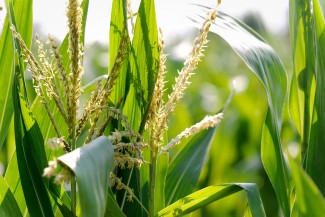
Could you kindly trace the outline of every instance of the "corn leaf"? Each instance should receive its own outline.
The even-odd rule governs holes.
[[[122,35],[127,33],[127,21],[126,4],[126,0],[113,0],[112,3],[111,17],[109,37],[109,64],[110,62],[109,73],[110,73],[117,55],[122,36]],[[129,86],[129,82],[127,82],[128,66],[128,61],[124,61],[123,65],[120,70],[118,78],[111,94],[111,99],[114,104],[118,102],[122,96],[125,100],[126,96],[127,90]]]
[[[24,70],[25,66],[22,57],[21,49],[19,45],[18,40],[14,37],[14,43],[18,58],[16,58],[17,62],[15,64],[15,72],[12,95],[13,93],[14,115],[14,122],[17,159],[19,173],[22,181],[21,184],[29,212],[31,216],[54,216],[49,196],[47,192],[47,187],[48,183],[42,176],[43,169],[47,166],[47,160],[43,144],[44,144],[42,135],[38,125],[33,116],[28,104],[28,100],[26,90],[26,86],[24,80]],[[13,2],[10,1],[8,5],[11,22],[15,27],[18,32],[19,30],[16,23],[15,14],[13,6]]]
[[[2,92],[0,95],[0,104],[2,105],[0,108],[0,151],[8,132],[9,126],[11,121],[13,112],[12,95],[12,90],[13,72],[12,74],[13,68],[13,61],[14,53],[11,35],[11,32],[9,26],[8,18],[7,16],[4,26],[2,30],[2,34],[0,40],[0,85]]]
[[[15,199],[6,182],[2,176],[0,176],[0,216],[5,217],[9,217],[13,216],[22,217],[19,207],[16,200]]]
[[[214,137],[217,127],[206,130],[196,135],[189,141],[184,148],[180,150],[170,163],[168,170],[168,173],[166,181],[165,198],[166,196],[166,206],[185,196],[189,194],[193,191],[198,179],[202,169],[207,159],[213,137]]]
[[[31,110],[28,108],[28,104],[21,90],[24,88],[21,72],[17,71],[20,78],[15,77],[13,88],[14,111],[15,123],[15,130],[16,150],[18,166],[22,187],[29,212],[31,216],[54,216],[51,203],[47,191],[45,182],[42,176],[43,169],[47,166],[47,162],[42,135],[37,123],[33,117]]]
[[[298,164],[291,159],[290,158],[290,163],[292,170],[292,176],[295,184],[296,194],[296,203],[299,210],[299,216],[305,217],[314,216],[323,216],[325,212],[325,200],[322,194],[312,180]]]
[[[325,136],[324,132],[325,128],[325,106],[324,102],[325,84],[325,77],[324,73],[325,69],[325,62],[323,58],[325,54],[325,34],[324,36],[325,27],[324,18],[318,1],[314,0],[312,4],[313,6],[313,13],[315,33],[315,44],[316,50],[315,54],[316,58],[315,64],[316,74],[316,84],[315,101],[313,113],[313,118],[311,130],[310,135],[310,142],[307,149],[306,168],[307,172],[321,191],[324,196],[325,194],[325,175],[323,171],[325,167],[325,160],[323,154],[325,151]]]
[[[7,12],[7,14],[1,34],[0,43],[0,85],[1,89],[0,100],[1,107],[0,108],[0,150],[7,135],[9,127],[13,114],[12,93],[13,72],[14,50],[10,27],[9,17]],[[19,29],[20,29],[22,38],[26,41],[26,45],[29,46],[31,45],[32,31],[32,0],[26,1],[14,1],[14,7],[15,13],[22,15],[15,20]],[[9,0],[6,0],[6,4],[8,7]],[[7,6],[7,11],[9,11],[8,8]]]
[[[315,88],[315,65],[314,42],[314,32],[312,15],[310,1],[300,1],[290,0],[290,32],[293,55],[294,71],[291,84],[290,91],[289,105],[291,117],[301,137],[302,149],[303,156],[301,156],[303,159],[306,152],[307,145],[309,141],[310,128],[311,128],[312,111],[314,102]]]
[[[109,173],[113,170],[114,154],[114,150],[113,146],[108,138],[104,136],[101,136],[88,144],[64,155],[59,157],[58,161],[65,166],[69,167],[73,172],[77,179],[80,205],[81,211],[81,216],[104,216],[106,208],[106,203],[108,187]]]
[[[108,188],[107,201],[105,215],[105,217],[125,217],[125,215],[121,210],[117,203],[112,191],[110,190],[112,189]]]
[[[260,80],[264,86],[267,94],[269,108],[262,134],[262,161],[266,171],[276,192],[285,216],[289,216],[290,212],[289,197],[290,190],[289,175],[288,169],[282,152],[280,135],[282,122],[282,110],[286,95],[287,83],[286,73],[282,64],[276,52],[267,44],[263,38],[244,24],[229,15],[220,12],[215,23],[211,27],[210,31],[217,34],[227,42],[245,63],[254,73]],[[201,15],[201,21],[203,19]]]
[[[165,207],[165,196],[166,184],[166,180],[168,172],[169,162],[169,154],[167,151],[166,153],[164,152],[159,155],[157,159],[157,167],[156,176],[155,195],[154,213],[158,213],[157,212]]]
[[[248,201],[249,206],[253,217],[262,217],[266,216],[259,193],[258,189],[255,184],[245,183],[241,183],[239,184],[231,184],[215,185],[204,188],[178,200],[177,201],[158,212],[157,217],[164,216],[182,216],[190,213],[194,211],[211,203],[226,197],[243,190],[245,191]]]
[[[6,95],[7,99],[3,101],[5,106],[0,109],[7,109],[10,107],[11,112],[3,115],[7,116],[4,118],[11,118],[13,110],[12,95],[13,95],[12,91],[13,87],[12,86],[13,78],[15,73],[14,68],[14,62],[15,58],[13,41],[12,34],[10,28],[10,19],[9,12],[10,10],[9,5],[13,2],[8,0],[4,2],[6,3],[7,14],[2,32],[1,38],[5,37],[6,38],[4,46],[2,52],[5,52],[1,58],[6,58],[0,60],[5,62],[1,62],[0,68],[3,66],[7,68],[1,70],[0,74],[6,73],[6,77],[1,77],[1,82],[7,82],[6,87],[10,87],[10,89],[5,91],[5,94],[0,96],[1,100]],[[32,32],[32,1],[28,0],[29,1],[13,1],[14,6],[13,11],[21,16],[15,18],[16,26],[20,29],[22,38],[26,41],[26,44],[29,48],[31,44]],[[5,175],[5,179],[17,202],[21,211],[24,212],[26,208],[26,204],[21,185],[16,185],[17,182],[15,181],[20,179],[19,173],[17,173],[18,169],[16,155],[14,154],[11,159],[9,164]],[[7,130],[6,124],[10,125],[10,121],[1,123],[1,133],[5,130]],[[2,136],[5,134],[0,134]]]
[[[136,22],[132,44],[132,49],[130,53],[130,89],[126,98],[124,113],[128,118],[134,130],[140,132],[143,130],[152,95],[156,80],[159,63],[158,40],[158,33],[156,21],[155,8],[154,0],[146,1],[142,0],[140,5]]]
[[[159,63],[158,40],[158,33],[156,21],[155,8],[154,0],[142,0],[137,15],[131,49],[129,56],[129,61],[128,74],[126,80],[126,85],[127,89],[125,91],[126,97],[123,109],[123,113],[127,116],[133,130],[141,133],[143,132],[152,95],[156,80]],[[122,172],[122,176],[123,180],[130,180],[130,187],[134,189],[135,194],[146,207],[147,205],[148,196],[144,193],[148,182],[148,172],[142,173],[137,169],[133,169],[132,171],[124,170]],[[123,209],[124,213],[128,215],[144,216],[146,215],[142,208],[139,204],[126,202]],[[125,198],[123,191],[122,195],[118,193],[117,196],[120,205],[124,204]]]

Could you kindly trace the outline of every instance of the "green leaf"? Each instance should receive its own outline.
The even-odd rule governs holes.
[[[253,217],[262,217],[266,216],[258,190],[255,184],[245,183],[238,184],[230,184],[216,185],[210,186],[195,192],[185,197],[180,199],[162,210],[158,212],[157,216],[182,216],[190,213],[194,211],[211,203],[231,195],[240,191],[244,190],[246,194],[248,199],[248,203]]]
[[[28,108],[28,104],[21,92],[21,89],[24,88],[21,74],[18,70],[18,76],[15,76],[13,92],[15,127],[15,132],[16,148],[18,167],[21,180],[21,183],[28,209],[31,216],[54,216],[51,203],[47,191],[45,184],[42,178],[43,169],[47,166],[47,162],[42,135],[37,123],[33,117],[31,110]]]
[[[184,148],[180,150],[170,163],[168,170],[168,175],[167,175],[165,195],[166,197],[166,205],[170,204],[175,201],[191,193],[193,190],[196,184],[202,169],[207,159],[211,144],[216,131],[217,127],[206,130],[196,135],[189,141]]]
[[[301,138],[301,147],[302,159],[305,159],[306,150],[309,142],[309,138],[312,121],[312,115],[315,93],[315,55],[314,51],[315,49],[313,21],[310,1],[300,1],[290,0],[290,28],[291,44],[293,52],[294,73],[292,76],[292,80],[290,89],[289,108],[291,117]]]
[[[101,136],[88,144],[71,152],[59,157],[58,160],[62,165],[70,168],[76,177],[79,191],[79,198],[81,210],[81,216],[104,216],[106,208],[106,203],[108,187],[109,173],[113,170],[114,154],[114,150],[113,146],[108,138],[104,136]]]
[[[142,132],[146,121],[148,111],[156,80],[159,63],[158,38],[158,31],[156,21],[155,7],[154,0],[148,0],[146,1],[142,0],[140,5],[136,22],[132,44],[132,49],[130,53],[130,89],[126,98],[124,113],[128,118],[134,130]]]
[[[323,58],[325,54],[325,27],[324,18],[318,1],[314,0],[312,4],[313,6],[313,13],[315,33],[315,48],[316,46],[315,54],[316,58],[315,62],[316,74],[316,82],[315,103],[314,105],[312,125],[310,133],[310,142],[307,149],[306,168],[307,172],[321,191],[324,196],[325,194],[325,175],[323,171],[325,167],[325,160],[323,154],[325,151],[325,136],[324,132],[325,128],[325,106],[324,102],[325,84],[325,77],[324,73],[325,69],[325,62]]]
[[[16,85],[13,86],[13,97],[15,117],[15,132],[16,146],[18,162],[14,158],[14,164],[18,165],[20,175],[24,180],[22,185],[26,201],[31,215],[44,216],[49,216],[53,215],[51,204],[41,176],[42,170],[42,163],[46,162],[44,148],[42,151],[43,144],[42,137],[39,133],[39,130],[37,125],[32,117],[25,98],[25,85],[23,80],[24,72],[24,65],[20,57],[19,62],[19,66],[16,66]],[[12,1],[7,1],[6,4],[11,20],[26,42],[27,46],[30,46],[32,34],[32,1],[16,2],[13,7]],[[7,181],[13,181],[8,183],[18,199],[20,208],[25,212],[25,203],[20,186],[10,177]],[[14,170],[15,176],[19,181],[19,177],[17,174],[17,170]],[[16,18],[13,13],[19,14],[20,16]],[[12,168],[10,163],[8,169]],[[8,171],[5,176],[8,177]],[[14,76],[14,71],[11,72]]]
[[[289,179],[289,174],[282,150],[281,145],[281,139],[282,113],[283,105],[286,97],[287,85],[287,79],[284,67],[278,56],[271,46],[266,43],[264,39],[246,25],[232,17],[224,13],[219,12],[216,22],[211,26],[210,30],[220,36],[228,43],[244,62],[254,73],[260,80],[265,88],[267,95],[269,107],[269,111],[265,123],[262,134],[262,158],[263,164],[267,173],[276,192],[285,216],[290,216],[289,194],[290,192]]]
[[[14,49],[10,27],[9,16],[7,15],[2,29],[0,41],[0,85],[1,89],[0,100],[1,107],[0,108],[0,150],[7,135],[9,127],[12,117],[13,113],[12,94],[12,89],[14,61]],[[20,31],[22,37],[25,41],[27,46],[29,47],[31,43],[32,33],[32,0],[26,1],[15,1],[14,8],[16,14],[22,15],[16,19],[16,23]],[[7,11],[9,11],[8,5],[10,0],[6,0]]]
[[[101,76],[100,76],[96,78],[95,79],[84,86],[82,88],[83,91],[86,92],[92,92],[95,88],[98,83],[98,82],[105,81],[108,77],[108,75],[103,75]]]
[[[112,3],[111,17],[109,37],[109,64],[110,62],[109,73],[110,73],[115,61],[121,41],[122,35],[127,32],[127,19],[126,4],[126,0],[113,0]],[[121,97],[126,98],[126,94],[129,84],[127,81],[128,67],[128,61],[124,61],[123,65],[120,70],[116,83],[113,88],[111,95],[111,101],[115,104],[119,101]]]
[[[325,212],[325,200],[323,196],[315,184],[312,180],[298,164],[291,159],[290,158],[290,163],[292,170],[292,176],[295,184],[296,194],[296,204],[300,212],[299,216],[305,217],[314,216],[323,216]]]
[[[1,37],[0,42],[0,86],[2,90],[2,94],[0,94],[0,104],[2,105],[0,108],[0,151],[2,146],[7,135],[13,112],[12,97],[12,92],[11,94],[12,89],[13,73],[12,74],[13,68],[13,64],[14,54],[11,33],[9,26],[8,17],[7,17],[3,28]]]
[[[108,190],[107,198],[107,202],[105,214],[105,217],[125,217],[125,214],[123,213],[118,205],[110,188]]]
[[[168,172],[169,162],[169,154],[168,152],[164,152],[160,154],[159,154],[157,158],[157,162],[156,177],[155,182],[156,180],[155,189],[155,195],[154,213],[158,213],[157,212],[165,207],[165,199],[166,181]]]
[[[133,130],[142,133],[147,117],[147,115],[152,95],[156,80],[159,63],[158,40],[158,31],[156,22],[155,7],[154,0],[142,0],[139,9],[135,26],[133,39],[130,53],[129,54],[129,61],[128,72],[125,84],[125,86],[120,88],[127,88],[125,91],[126,95],[123,110],[123,114],[127,116]],[[149,171],[145,171],[145,175],[141,174],[137,168],[131,171],[125,170],[121,171],[123,180],[130,180],[130,187],[134,189],[135,194],[143,204],[145,206],[147,206],[148,194],[144,193],[148,186],[147,173]],[[146,216],[145,212],[139,204],[126,202],[123,208],[123,210],[126,214]],[[125,199],[124,194],[117,193],[117,200],[122,204]],[[144,171],[142,167],[141,172]],[[122,82],[120,85],[124,85]]]
[[[15,199],[6,182],[2,176],[0,176],[0,216],[5,217],[9,217],[13,216],[22,217],[19,207]]]

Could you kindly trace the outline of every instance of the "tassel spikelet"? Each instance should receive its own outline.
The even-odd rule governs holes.
[[[11,26],[11,28],[13,35],[18,41],[21,48],[24,56],[29,65],[29,69],[31,72],[33,80],[33,84],[36,92],[37,94],[41,99],[41,101],[44,105],[49,117],[51,122],[58,137],[62,137],[62,135],[55,121],[51,110],[49,105],[48,98],[47,90],[52,88],[52,84],[48,81],[46,73],[42,68],[41,66],[36,60],[34,56],[30,50],[29,50],[21,37],[21,36],[16,30],[14,26]]]
[[[93,94],[91,98],[86,105],[82,116],[78,122],[77,127],[77,134],[80,133],[80,129],[82,129],[91,115],[95,114],[91,124],[91,128],[88,134],[88,137],[91,137],[95,130],[96,125],[99,117],[100,109],[101,108],[108,104],[109,97],[112,92],[115,83],[118,77],[120,69],[127,58],[128,57],[129,39],[125,32],[122,36],[121,43],[120,43],[117,55],[115,59],[114,64],[108,77],[103,84],[97,85],[99,86],[97,92]]]
[[[118,190],[120,190],[124,189],[127,193],[128,194],[127,199],[129,202],[133,201],[133,199],[135,196],[133,191],[134,190],[124,184],[122,181],[122,178],[120,178],[116,177],[113,173],[110,173],[111,185],[112,186],[116,186],[114,187]]]
[[[52,56],[54,59],[54,67],[55,65],[54,71],[58,71],[58,77],[60,80],[61,86],[65,87],[64,88],[64,92],[67,93],[69,93],[70,92],[68,78],[62,61],[62,57],[59,53],[57,49],[57,45],[54,42],[53,38],[49,35],[48,38],[48,43],[50,44],[51,48],[51,52]]]
[[[194,69],[196,68],[203,55],[204,47],[207,43],[207,35],[212,22],[214,21],[217,15],[217,10],[214,9],[210,11],[207,17],[204,22],[202,27],[199,31],[198,35],[194,41],[193,47],[188,57],[185,61],[184,66],[176,79],[176,83],[173,87],[173,90],[171,94],[168,98],[169,99],[163,108],[159,118],[160,120],[158,127],[158,133],[161,134],[166,126],[166,122],[170,113],[174,110],[177,103],[182,97],[186,88],[190,85],[189,79],[193,74]],[[159,135],[155,138],[161,138],[161,135]]]
[[[79,100],[81,93],[81,77],[83,72],[82,61],[83,54],[82,50],[82,46],[80,41],[81,39],[82,15],[82,11],[79,5],[78,0],[69,0],[67,8],[67,13],[69,33],[68,42],[69,40],[69,49],[68,49],[70,61],[71,61],[70,66],[70,73],[68,77],[70,83],[67,102],[68,104],[68,113],[69,117],[68,118],[70,126],[69,129],[69,134],[70,138],[75,137],[75,132],[73,132],[73,128],[77,121],[77,111],[79,107]]]
[[[41,69],[40,75],[44,77],[44,86],[46,86],[46,92],[49,98],[54,100],[56,104],[66,123],[68,123],[68,119],[66,111],[64,107],[64,103],[62,99],[56,79],[56,72],[52,66],[52,65],[48,59],[48,53],[44,48],[43,42],[41,41],[37,35],[36,36],[36,43],[38,47],[38,55],[40,62],[42,66],[42,71]]]
[[[185,60],[184,65],[177,78],[171,94],[169,95],[167,103],[163,105],[162,97],[164,89],[164,76],[166,68],[165,66],[166,56],[162,51],[164,43],[161,36],[159,41],[160,51],[160,64],[157,79],[151,103],[146,127],[150,134],[149,144],[150,144],[152,155],[156,156],[158,149],[162,144],[164,132],[167,130],[167,120],[169,116],[174,110],[176,105],[182,97],[186,89],[190,84],[189,80],[198,64],[203,56],[204,47],[207,43],[207,37],[211,24],[215,19],[217,15],[217,9],[212,9],[208,14],[197,36],[194,41],[192,49],[187,59]],[[203,124],[200,129],[199,127],[201,122],[188,129],[182,133],[194,134],[201,130],[206,129]],[[177,143],[185,134],[181,134],[176,138],[179,140],[172,140]],[[217,125],[217,121],[215,123],[210,126]],[[204,119],[205,122],[211,119]]]
[[[196,134],[203,130],[205,130],[211,127],[213,127],[220,123],[223,117],[223,114],[221,113],[218,114],[213,116],[207,116],[202,120],[194,125],[186,129],[175,138],[169,142],[166,146],[162,148],[162,151],[167,151],[172,148],[176,145],[180,143],[180,141],[183,137],[187,138]]]

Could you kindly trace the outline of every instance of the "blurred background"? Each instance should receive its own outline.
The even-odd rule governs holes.
[[[267,109],[266,95],[263,86],[250,70],[243,63],[235,53],[221,38],[211,33],[209,37],[209,43],[204,53],[205,57],[198,67],[194,76],[190,79],[192,83],[176,110],[175,114],[170,117],[169,138],[173,138],[186,128],[201,120],[206,114],[216,114],[224,105],[232,89],[232,84],[235,79],[237,86],[235,95],[218,130],[211,149],[210,156],[202,173],[197,188],[199,189],[208,185],[235,182],[252,182],[258,185],[267,216],[271,217],[281,216],[275,194],[265,173],[260,157],[260,146],[261,132]],[[244,22],[265,38],[272,47],[276,50],[288,73],[292,72],[288,20],[288,1],[278,0],[224,0],[220,9]],[[182,68],[183,62],[190,50],[197,31],[190,19],[198,7],[194,4],[201,4],[207,6],[215,6],[217,1],[208,0],[198,1],[180,0],[176,1],[166,0],[156,0],[158,26],[162,28],[165,33],[166,47],[164,51],[168,56],[166,78],[167,82],[165,98],[170,91],[178,70]],[[99,0],[90,2],[86,33],[84,85],[102,74],[107,74],[108,60],[108,38],[111,1]],[[48,1],[34,0],[34,31],[45,41],[49,32],[59,43],[66,34],[65,1],[46,0]],[[238,193],[230,197],[215,203],[195,212],[192,216],[199,217],[219,216],[224,217],[236,217],[243,216],[247,203],[245,193]],[[285,117],[283,129],[283,142],[288,145],[294,144],[296,138],[287,116]],[[1,152],[2,174],[5,169],[8,156],[4,154],[5,147]],[[134,1],[132,6],[135,12],[139,1]],[[1,23],[3,23],[5,12],[1,12]],[[34,95],[31,88],[30,96]],[[4,5],[2,0],[0,5]]]

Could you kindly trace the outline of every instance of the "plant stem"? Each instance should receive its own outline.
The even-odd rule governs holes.
[[[126,190],[125,190],[121,206],[121,210],[123,210],[126,198],[127,192]],[[131,178],[133,173],[134,167],[132,167],[130,173],[127,184],[127,186],[128,188],[131,180]]]
[[[157,158],[157,154],[158,148],[153,145],[151,145],[151,159],[149,169],[149,174],[150,178],[149,183],[149,211],[150,215],[148,216],[154,216],[155,214],[155,196],[156,180],[156,176]]]
[[[72,177],[71,180],[71,210],[74,216],[76,216],[76,181],[75,177]]]
[[[76,188],[77,188],[76,181],[75,177],[72,177],[71,180],[71,210],[74,216],[76,216],[76,199],[77,195]],[[71,149],[74,150],[76,149],[76,127],[75,129],[76,123],[72,124],[72,134],[71,145]]]

